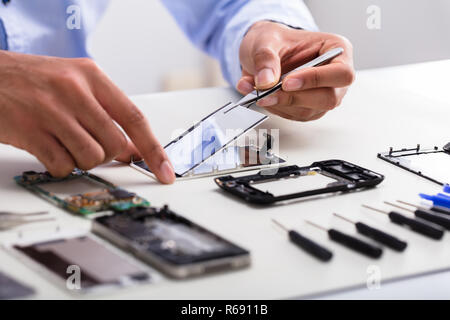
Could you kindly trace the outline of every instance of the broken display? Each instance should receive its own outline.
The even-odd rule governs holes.
[[[103,179],[87,172],[75,169],[67,178],[54,178],[48,172],[40,173],[32,171],[25,172],[20,176],[14,178],[18,184],[39,195],[49,201],[71,212],[88,216],[96,213],[114,210],[119,211],[128,209],[137,206],[147,206],[151,204],[135,194],[118,187]]]
[[[215,271],[225,271],[231,269],[246,267],[250,262],[249,252],[185,218],[177,215],[166,206],[162,208],[138,207],[124,212],[120,212],[96,218],[93,224],[93,232],[120,247],[131,252],[140,259],[150,264],[171,277],[180,278],[199,275]]]
[[[264,133],[265,141],[261,148],[253,145],[245,146],[228,146],[216,153],[182,176],[176,173],[177,180],[201,177],[259,169],[280,166],[287,162],[272,152],[273,141],[273,137],[269,134]],[[137,170],[152,177],[155,177],[144,161],[132,161],[130,165]]]
[[[442,148],[436,147],[429,149],[424,149],[419,145],[415,148],[406,148],[395,150],[392,148],[387,152],[378,154],[379,158],[406,170],[438,184],[443,185],[450,183],[450,142]]]
[[[234,177],[229,175],[221,177],[215,179],[216,184],[224,190],[248,202],[263,205],[268,205],[277,202],[290,200],[339,192],[347,192],[365,188],[369,188],[374,187],[383,181],[384,176],[369,170],[345,161],[339,160],[329,160],[314,163],[310,166],[304,167],[299,167],[295,165],[263,170],[256,174],[246,176]],[[269,190],[268,187],[275,187],[275,190]],[[285,186],[285,190],[279,190]],[[292,190],[297,191],[292,194]]]

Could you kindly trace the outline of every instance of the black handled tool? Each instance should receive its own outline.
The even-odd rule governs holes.
[[[430,211],[420,209],[412,210],[409,209],[387,201],[384,202],[384,203],[397,208],[413,213],[417,218],[421,218],[421,219],[429,221],[438,225],[445,228],[445,229],[450,230],[450,216],[443,214],[432,212],[428,212]]]
[[[443,214],[450,215],[450,209],[449,209],[442,207],[436,206],[432,206],[428,208],[423,206],[421,206],[407,202],[399,200],[396,200],[400,203],[410,206],[414,207],[421,210],[430,211]]]
[[[347,222],[354,224],[357,232],[370,238],[385,245],[390,248],[400,252],[405,250],[407,246],[407,243],[397,238],[378,229],[372,227],[364,223],[360,222],[356,222],[349,219],[336,213],[334,213],[335,216]]]
[[[404,225],[410,228],[411,230],[428,237],[436,240],[440,240],[444,234],[444,230],[438,226],[434,224],[428,222],[410,218],[403,215],[397,212],[393,211],[390,212],[371,207],[366,205],[361,205],[364,207],[373,211],[381,213],[388,215],[390,221],[396,224],[400,225]]]
[[[370,257],[373,258],[379,258],[382,254],[382,249],[371,244],[354,237],[346,234],[334,229],[328,229],[309,221],[305,221],[309,224],[315,227],[328,233],[329,238],[333,241],[343,245],[348,248]]]
[[[290,241],[308,253],[312,255],[322,261],[328,261],[332,259],[333,253],[315,242],[303,236],[299,233],[293,230],[290,230],[277,221],[272,219],[273,222],[287,232],[289,237]]]

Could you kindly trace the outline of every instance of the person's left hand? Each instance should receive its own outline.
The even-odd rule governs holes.
[[[254,90],[254,86],[260,90],[269,89],[278,83],[281,75],[286,73],[330,50],[337,47],[342,47],[345,51],[326,65],[294,72],[284,79],[282,90],[277,93],[259,101],[258,105],[281,117],[298,121],[307,121],[319,119],[340,104],[349,87],[354,80],[353,57],[353,51],[351,43],[346,39],[338,35],[294,29],[281,24],[267,21],[262,21],[253,25],[242,41],[240,49],[240,58],[243,74],[237,85],[238,91],[244,95]]]

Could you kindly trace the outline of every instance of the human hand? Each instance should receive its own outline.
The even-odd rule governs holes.
[[[38,158],[54,177],[65,177],[76,167],[86,171],[114,159],[129,161],[131,155],[142,156],[150,168],[162,183],[172,183],[175,179],[174,171],[162,147],[153,134],[147,121],[143,114],[128,98],[90,59],[67,59],[29,55],[0,51],[0,143],[9,144],[29,152]],[[115,123],[120,125],[131,139],[129,142]]]
[[[349,87],[354,80],[353,57],[353,49],[349,41],[342,37],[332,34],[299,30],[277,23],[266,21],[260,21],[252,26],[244,38],[240,48],[240,58],[243,74],[236,88],[244,95],[254,90],[255,85],[258,90],[269,89],[278,83],[281,75],[289,72],[303,64],[332,49],[338,47],[344,48],[344,53],[335,58],[325,65],[294,72],[284,79],[282,91],[260,100],[258,105],[277,115],[291,120],[302,121],[316,120],[322,117],[329,111],[339,106]]]

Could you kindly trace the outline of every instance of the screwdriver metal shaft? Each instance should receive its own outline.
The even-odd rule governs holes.
[[[276,220],[272,219],[273,223],[274,223],[287,232],[290,240],[293,243],[297,246],[313,256],[324,262],[329,261],[333,257],[333,253],[329,250],[320,245],[312,240],[305,237],[296,231],[287,228]]]
[[[409,209],[391,202],[385,201],[384,203],[397,208],[413,213],[416,217],[426,220],[441,226],[448,230],[450,230],[450,216],[448,216],[444,214],[436,213],[425,210],[420,209],[412,210]]]
[[[392,249],[400,252],[405,250],[407,246],[407,243],[393,236],[378,229],[372,227],[364,223],[360,222],[356,222],[336,213],[333,214],[339,218],[355,225],[357,232],[374,240],[383,244]]]
[[[350,249],[367,256],[376,259],[381,257],[382,253],[382,249],[378,247],[354,237],[346,234],[335,229],[327,229],[321,226],[310,221],[306,220],[307,223],[311,225],[328,233],[329,238],[333,241],[338,243]]]
[[[400,200],[397,200],[397,202],[423,210],[428,210],[434,212],[450,215],[450,209],[444,208],[445,207],[432,206],[428,208],[423,206],[421,206],[404,201]]]
[[[434,224],[428,222],[410,218],[403,215],[397,212],[393,211],[385,211],[366,205],[361,205],[364,207],[373,211],[385,214],[389,217],[390,221],[398,225],[407,226],[411,230],[418,233],[433,239],[438,240],[442,238],[444,234],[444,230],[438,226]]]

